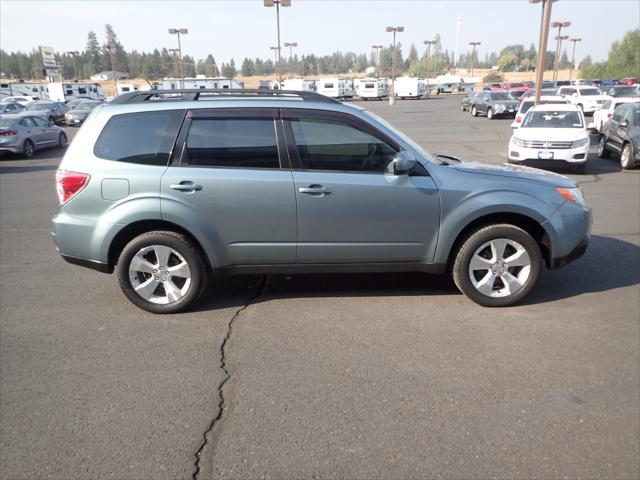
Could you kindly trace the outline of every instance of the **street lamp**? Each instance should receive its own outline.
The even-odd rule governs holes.
[[[427,67],[427,77],[429,76],[429,72],[431,65],[431,46],[433,45],[435,46],[438,42],[438,41],[434,39],[435,40],[425,40],[424,39],[423,44],[427,45],[427,58],[428,62]],[[435,74],[434,72],[434,76],[435,78]]]
[[[471,63],[471,75],[473,78],[474,70],[475,57],[476,47],[482,44],[480,43],[482,42],[477,41],[478,42],[469,42],[469,45],[473,46],[472,47],[472,51],[470,63]]]
[[[77,81],[79,78],[78,68],[77,61],[78,56],[79,58],[80,52],[78,51],[67,51],[66,54],[72,56],[74,59],[74,68],[76,79]]]
[[[555,74],[554,78],[557,82],[558,72],[559,74],[560,60],[560,56],[562,41],[565,40],[569,39],[569,35],[564,35],[560,36],[556,36],[555,39],[557,41],[558,47],[558,54],[556,57]]]
[[[182,59],[182,55],[180,35],[188,34],[188,28],[169,28],[168,33],[172,35],[177,35],[178,43],[178,52],[180,60],[179,63],[179,68],[181,79],[181,88],[184,89],[184,77]]]
[[[280,29],[279,10],[280,6],[285,7],[291,7],[291,0],[264,0],[264,7],[271,7],[276,6],[277,28],[277,41],[276,62],[276,66],[277,78],[279,85],[281,82],[281,50]]]
[[[536,89],[535,100],[536,105],[540,103],[541,87],[542,86],[548,37],[550,20],[553,0],[529,0],[530,4],[542,3],[541,23],[539,37],[538,53],[536,71],[536,80],[535,85]]]
[[[177,76],[178,75],[180,74],[180,66],[179,66],[180,58],[179,60],[180,54],[180,49],[176,48],[169,48],[168,50],[170,54],[177,58],[176,59],[175,64],[178,68],[178,72],[173,71],[172,74],[173,75],[174,72]]]
[[[395,105],[395,76],[396,54],[396,32],[400,33],[404,31],[404,26],[398,26],[394,27],[392,26],[386,26],[386,32],[393,32],[393,41],[392,64],[392,86],[389,98],[389,105]]]
[[[293,66],[292,51],[293,47],[297,47],[298,46],[297,42],[286,42],[285,41],[284,46],[289,48],[290,50],[290,74],[293,79]]]
[[[569,37],[563,38],[561,34],[562,28],[570,27],[571,23],[570,21],[559,21],[551,23],[551,28],[558,28],[558,34],[555,38],[557,43],[556,47],[556,51],[555,55],[553,80],[555,81],[557,80],[559,65],[559,59],[561,52],[561,41]]]
[[[114,57],[115,51],[115,47],[109,44],[103,46],[103,50],[107,51],[110,57],[112,69],[114,88],[114,96],[118,96],[117,86],[117,82],[116,77],[117,73],[115,67],[115,61]]]
[[[572,55],[571,66],[569,80],[571,80],[573,71],[575,68],[575,51],[577,42],[579,42],[583,40],[580,38],[572,38],[568,41],[573,42]]]
[[[379,78],[379,74],[380,54],[380,50],[385,47],[382,46],[384,45],[372,45],[372,49],[376,52],[375,55],[375,60],[376,72]]]

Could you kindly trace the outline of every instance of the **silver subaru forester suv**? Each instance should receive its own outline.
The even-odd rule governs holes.
[[[156,314],[184,311],[200,297],[209,275],[256,273],[423,271],[431,273],[451,273],[458,288],[472,300],[484,306],[507,306],[522,300],[534,287],[544,266],[558,268],[584,255],[589,239],[591,215],[576,184],[566,177],[524,167],[481,164],[428,153],[388,123],[361,108],[309,92],[254,90],[180,90],[139,92],[122,95],[106,105],[96,107],[68,149],[55,177],[61,207],[52,221],[52,236],[59,252],[68,262],[108,273],[116,272],[123,293],[137,306]]]

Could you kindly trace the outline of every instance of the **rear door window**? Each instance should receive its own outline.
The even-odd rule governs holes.
[[[180,126],[184,116],[184,110],[169,110],[116,115],[111,118],[104,128],[94,148],[94,155],[104,159],[151,165],[166,165],[168,160]]]
[[[186,150],[188,164],[194,166],[205,166],[227,168],[280,168],[277,140],[273,118],[207,118],[205,119],[193,119],[186,140]]]

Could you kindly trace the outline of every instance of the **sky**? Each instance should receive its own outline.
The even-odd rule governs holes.
[[[104,24],[110,23],[126,50],[151,51],[155,48],[177,48],[177,39],[166,32],[170,27],[186,27],[190,32],[182,38],[183,54],[201,58],[212,52],[218,63],[234,58],[238,65],[244,57],[271,58],[273,52],[268,48],[276,43],[276,9],[264,7],[262,0],[134,1],[49,0],[45,1],[0,0],[0,47],[6,51],[27,51],[40,45],[53,46],[58,52],[84,49],[89,29],[96,32],[100,42],[104,42]],[[509,44],[537,45],[540,22],[541,4],[531,4],[526,0],[468,0],[464,1],[408,0],[292,0],[292,6],[281,10],[281,40],[299,43],[294,53],[328,54],[338,50],[370,53],[372,44],[389,44],[392,36],[384,30],[389,25],[406,27],[398,36],[405,53],[413,42],[421,55],[424,50],[423,41],[440,33],[443,50],[455,50],[457,19],[462,18],[459,39],[459,53],[467,52],[469,41],[482,41],[478,49],[480,58]],[[621,39],[626,31],[640,28],[640,0],[561,0],[553,3],[552,20],[572,21],[566,34],[584,39],[576,48],[577,63],[589,53],[595,62],[606,59],[610,44]]]

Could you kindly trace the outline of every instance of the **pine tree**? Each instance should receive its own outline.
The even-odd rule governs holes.
[[[85,78],[97,73],[101,64],[101,60],[102,55],[99,43],[95,32],[89,31],[87,38],[87,44],[86,44],[83,56],[83,66],[82,71]]]

